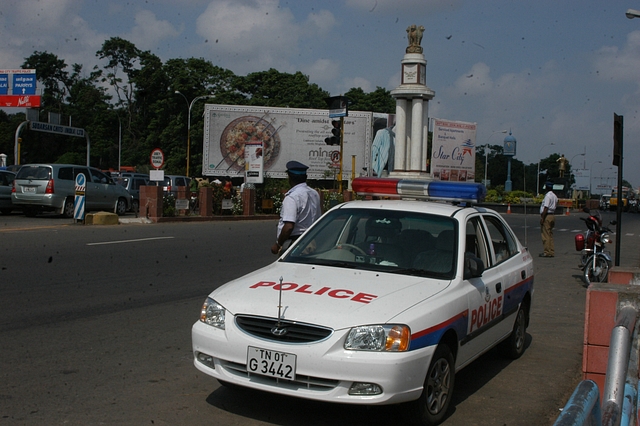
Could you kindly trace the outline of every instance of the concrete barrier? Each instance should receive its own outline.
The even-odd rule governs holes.
[[[98,212],[96,213],[89,213],[85,215],[85,219],[84,224],[87,225],[115,225],[119,224],[118,214],[107,212]]]

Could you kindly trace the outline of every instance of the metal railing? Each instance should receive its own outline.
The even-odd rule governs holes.
[[[603,395],[602,410],[600,406],[598,386],[592,380],[584,380],[577,387],[553,426],[602,426],[635,425],[635,417],[638,413],[637,400],[638,374],[638,351],[637,332],[635,328],[637,309],[631,305],[620,308],[616,320],[616,324],[612,330],[609,349],[609,355]]]

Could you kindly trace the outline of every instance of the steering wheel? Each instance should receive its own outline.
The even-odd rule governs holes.
[[[336,245],[334,249],[341,249],[343,248],[354,249],[361,254],[366,256],[367,254],[364,250],[359,247],[355,245],[345,243],[341,243],[341,244]]]

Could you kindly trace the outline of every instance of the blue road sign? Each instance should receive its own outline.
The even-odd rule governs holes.
[[[36,95],[36,74],[13,74],[13,95]]]
[[[0,74],[0,95],[6,95],[8,94],[9,80],[8,74]]]
[[[83,221],[85,217],[85,201],[86,179],[85,174],[81,173],[76,176],[75,185],[74,214],[74,220],[79,220]]]

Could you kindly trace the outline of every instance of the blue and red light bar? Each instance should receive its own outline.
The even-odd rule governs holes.
[[[486,193],[486,188],[483,184],[470,182],[429,181],[423,180],[391,178],[357,177],[353,180],[352,187],[355,192],[360,195],[370,195],[375,196],[409,198],[439,200],[454,202],[461,202],[478,203],[484,200]]]

